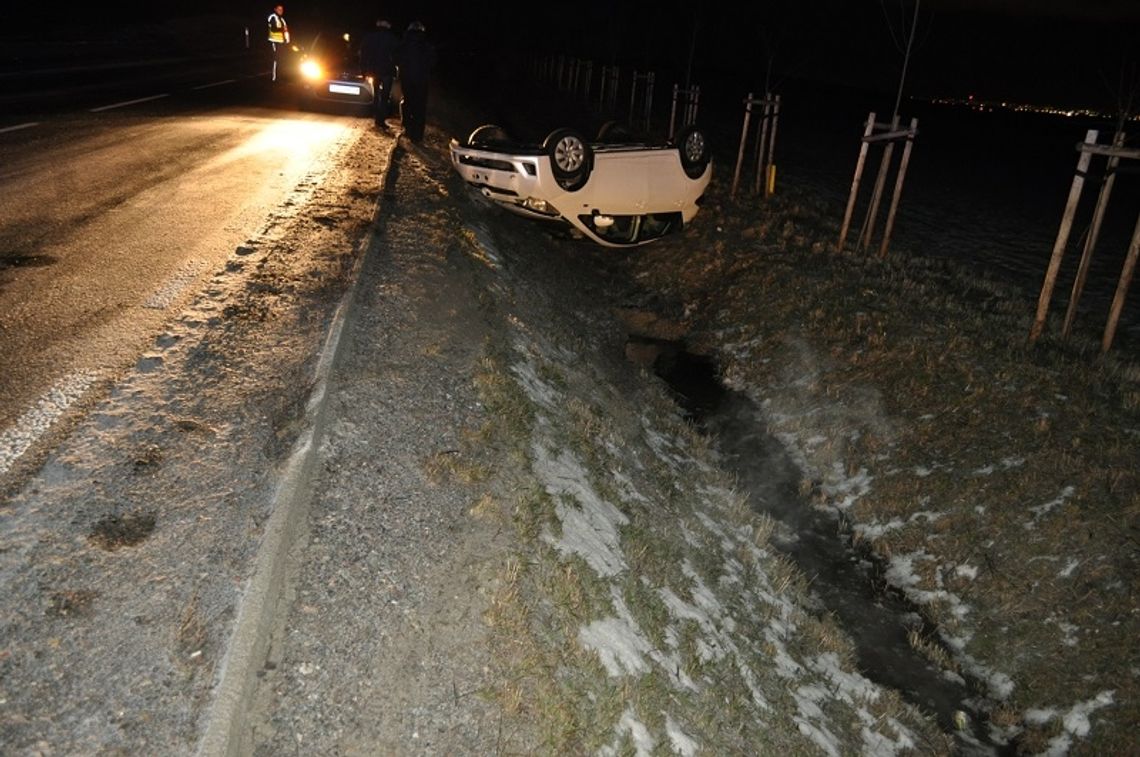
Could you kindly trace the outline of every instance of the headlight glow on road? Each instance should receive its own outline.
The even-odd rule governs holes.
[[[265,127],[228,152],[215,158],[216,162],[226,163],[258,155],[277,156],[276,163],[281,170],[288,170],[293,166],[303,163],[327,148],[331,143],[344,136],[348,127],[342,122],[311,120],[274,120],[266,122]]]

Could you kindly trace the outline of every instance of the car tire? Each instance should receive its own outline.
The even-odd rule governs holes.
[[[511,142],[510,138],[503,128],[493,124],[487,124],[478,127],[470,134],[467,140],[467,145],[474,147],[500,146],[505,145]]]
[[[582,188],[586,183],[592,168],[593,152],[580,133],[572,129],[558,129],[551,133],[543,143],[543,150],[550,159],[555,180],[562,189],[572,192]]]
[[[694,125],[689,125],[682,129],[674,143],[678,150],[682,167],[685,173],[689,178],[696,179],[703,175],[710,161],[710,151],[704,132]]]

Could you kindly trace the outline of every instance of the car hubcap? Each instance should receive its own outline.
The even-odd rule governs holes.
[[[555,159],[559,168],[567,172],[572,172],[581,167],[584,161],[584,150],[581,141],[572,137],[567,137],[560,140],[557,144],[555,152]]]

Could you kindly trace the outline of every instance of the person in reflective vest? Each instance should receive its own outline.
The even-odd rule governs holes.
[[[288,27],[284,17],[284,6],[279,4],[274,7],[273,11],[268,17],[268,38],[273,54],[271,80],[276,82],[278,73],[278,47],[290,43],[290,37]]]

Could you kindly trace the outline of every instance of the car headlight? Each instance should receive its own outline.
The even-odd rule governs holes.
[[[304,78],[311,80],[321,79],[323,75],[322,67],[317,61],[310,59],[302,62],[300,68],[301,73]]]
[[[523,206],[535,212],[548,215],[557,215],[557,213],[545,200],[529,197],[522,202]]]

